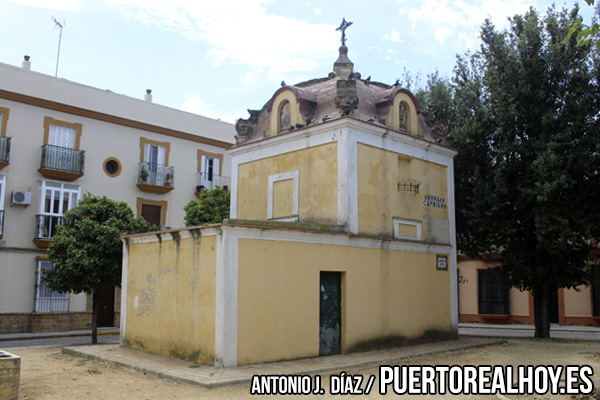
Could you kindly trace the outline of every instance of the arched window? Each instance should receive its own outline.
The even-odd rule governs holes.
[[[285,100],[287,101],[282,102],[279,113],[279,132],[289,129],[291,125],[291,109],[289,101]]]
[[[399,105],[399,130],[404,131],[408,131],[408,109],[405,103],[402,101]]]

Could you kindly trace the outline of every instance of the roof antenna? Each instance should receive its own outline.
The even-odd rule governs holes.
[[[56,67],[55,76],[56,78],[57,76],[59,63],[60,51],[62,36],[62,32],[63,28],[66,24],[65,25],[65,20],[63,19],[62,23],[58,21],[58,19],[52,16],[52,20],[53,20],[55,24],[55,28],[59,26],[60,31],[59,38],[58,50]]]

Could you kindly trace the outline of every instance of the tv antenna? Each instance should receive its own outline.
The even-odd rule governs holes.
[[[60,31],[59,38],[58,48],[57,61],[56,66],[55,77],[57,77],[59,63],[60,51],[62,36],[62,32],[63,28],[66,24],[64,18],[61,23],[61,21],[60,21],[56,18],[52,16],[52,19],[55,24],[55,28],[58,27]]]

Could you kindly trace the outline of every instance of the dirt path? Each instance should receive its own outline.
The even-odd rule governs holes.
[[[9,351],[22,357],[22,365],[20,399],[31,400],[60,399],[89,399],[93,400],[122,399],[132,400],[143,399],[151,400],[168,399],[253,399],[278,396],[253,396],[249,394],[251,384],[245,384],[213,389],[208,389],[163,379],[99,362],[62,354],[60,348],[46,348],[42,349],[22,348]],[[406,361],[407,365],[588,365],[594,369],[593,379],[597,388],[600,384],[600,343],[523,340],[509,340],[508,344],[475,349],[459,352],[417,358]],[[535,396],[508,396],[512,399],[570,399],[571,396],[546,394]],[[323,396],[279,396],[281,398],[299,399],[303,398],[348,399],[357,396],[328,394]],[[496,399],[496,395],[484,396],[467,396],[438,395],[418,397],[427,398]],[[378,375],[380,370],[377,366],[346,371],[349,374]],[[391,391],[385,396],[379,395],[377,390],[373,390],[369,398],[390,398],[398,396]],[[323,376],[323,386],[329,394],[328,376]]]

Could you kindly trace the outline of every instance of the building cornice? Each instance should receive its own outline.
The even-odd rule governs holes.
[[[66,113],[105,122],[155,133],[171,137],[228,149],[234,144],[218,140],[204,137],[147,123],[113,115],[49,100],[0,89],[0,98],[32,106]]]
[[[232,147],[229,151],[230,155],[234,156],[272,145],[300,140],[313,136],[328,132],[335,132],[344,128],[353,128],[383,138],[388,138],[406,144],[412,145],[418,148],[435,152],[446,156],[453,157],[457,154],[456,150],[446,146],[432,142],[423,138],[393,130],[389,128],[358,120],[351,117],[347,117],[325,122],[299,129],[288,133],[284,133],[269,137],[256,141],[246,143]]]

